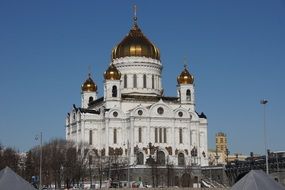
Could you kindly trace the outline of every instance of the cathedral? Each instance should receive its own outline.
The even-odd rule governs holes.
[[[103,75],[104,81],[103,97],[98,97],[98,91],[97,86],[90,73],[81,87],[81,104],[78,108],[75,104],[72,109],[68,114],[66,118],[66,139],[74,141],[78,146],[83,144],[84,148],[88,150],[90,155],[96,157],[106,157],[117,156],[118,159],[126,159],[128,166],[132,169],[136,168],[141,169],[149,168],[151,163],[156,163],[158,167],[162,168],[169,164],[176,168],[184,168],[194,166],[207,166],[208,162],[207,153],[208,153],[207,130],[207,118],[204,113],[197,113],[195,106],[195,83],[194,78],[186,65],[181,69],[181,73],[177,73],[177,96],[173,97],[164,95],[162,81],[162,71],[163,65],[161,61],[159,48],[152,43],[143,33],[138,24],[136,14],[133,19],[133,25],[127,35],[112,49],[111,56],[112,59]]]

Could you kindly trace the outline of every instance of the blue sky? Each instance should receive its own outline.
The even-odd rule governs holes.
[[[73,103],[80,105],[80,86],[87,76],[89,64],[91,65],[93,77],[99,88],[99,95],[103,94],[103,74],[110,60],[111,50],[128,32],[132,24],[132,6],[137,3],[138,11],[138,22],[145,35],[160,48],[163,67],[163,84],[166,96],[176,96],[176,77],[182,71],[185,57],[188,61],[190,72],[195,76],[197,112],[205,112],[208,118],[208,133],[209,147],[214,147],[216,133],[221,131],[227,133],[231,153],[240,152],[248,155],[250,151],[257,153],[264,153],[263,136],[263,109],[259,102],[263,98],[267,98],[269,102],[266,108],[268,145],[271,150],[285,150],[284,136],[285,132],[284,118],[285,96],[284,84],[285,80],[285,0],[241,0],[161,1],[75,1],[71,0],[29,1],[0,0],[0,132],[0,141],[3,145],[14,147],[24,152],[38,143],[34,138],[41,130],[44,136],[44,141],[57,137],[65,138],[64,120]]]

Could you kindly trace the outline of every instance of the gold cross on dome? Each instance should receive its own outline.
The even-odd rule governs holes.
[[[183,62],[184,64],[184,68],[187,69],[188,65],[188,61],[186,56],[184,56]]]
[[[133,7],[134,14],[133,21],[134,19],[134,24],[137,24],[137,7],[135,4]]]

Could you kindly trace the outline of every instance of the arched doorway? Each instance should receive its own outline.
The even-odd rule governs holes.
[[[157,164],[160,165],[165,165],[165,153],[162,151],[158,151],[157,154]]]
[[[183,153],[179,153],[178,156],[178,166],[184,166],[185,165],[185,161],[184,154]]]
[[[181,178],[181,183],[182,187],[192,187],[193,185],[193,181],[192,183],[190,174],[186,173],[184,173]]]
[[[142,152],[139,152],[137,155],[137,165],[143,165],[144,163],[144,156]]]

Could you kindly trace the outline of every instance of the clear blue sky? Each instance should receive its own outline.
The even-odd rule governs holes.
[[[128,32],[132,24],[132,5],[138,4],[138,22],[145,35],[160,48],[163,67],[163,83],[166,96],[176,96],[176,78],[183,68],[183,58],[187,57],[191,73],[195,75],[197,112],[205,112],[208,118],[208,133],[209,147],[214,147],[216,133],[220,131],[227,133],[230,153],[241,152],[248,155],[251,150],[257,153],[264,153],[263,136],[263,109],[259,102],[263,98],[268,98],[267,113],[268,145],[271,150],[285,150],[284,136],[285,132],[284,116],[285,98],[285,0],[230,0],[138,1],[75,1],[71,0],[27,1],[1,0],[0,6],[0,141],[3,145],[14,147],[24,152],[38,143],[33,137],[42,130],[45,141],[57,137],[65,137],[64,119],[73,104],[80,105],[80,86],[87,76],[89,64],[91,65],[94,79],[99,87],[99,94],[103,95],[103,74],[110,60],[111,50]]]

